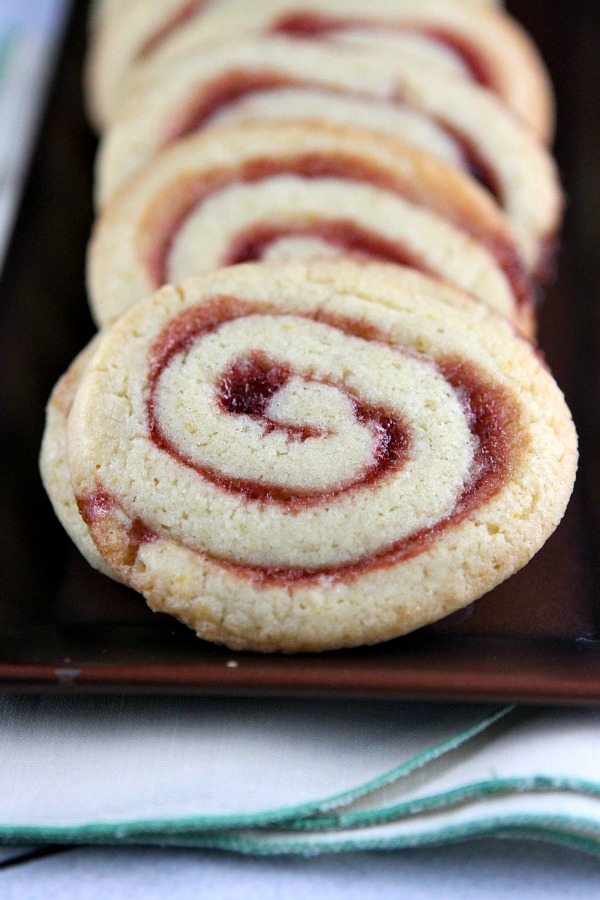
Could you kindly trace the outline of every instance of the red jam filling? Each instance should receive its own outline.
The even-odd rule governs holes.
[[[186,106],[174,120],[164,142],[172,142],[203,128],[213,116],[228,105],[254,93],[295,86],[326,94],[338,93],[348,96],[372,97],[356,91],[338,90],[320,84],[281,76],[275,73],[235,70],[223,76]],[[472,140],[446,121],[436,117],[436,124],[457,146],[463,161],[463,168],[491,194],[503,206],[503,192],[495,170]],[[515,250],[505,238],[497,239],[476,234],[477,239],[486,244],[498,261],[511,285],[518,305],[533,306],[533,285]],[[369,240],[365,234],[365,242],[360,246],[360,241],[354,241],[354,250],[376,259],[381,259],[406,265],[427,272],[425,266],[405,249],[378,238],[378,248],[374,247],[373,237]],[[226,257],[227,262],[237,262],[262,258],[269,242],[263,239],[264,246],[259,254],[250,248],[247,256],[242,252],[245,238],[240,235]],[[388,102],[398,105],[407,105],[399,93]],[[346,248],[344,242],[333,238],[330,242]],[[540,265],[540,274],[546,271],[546,266]],[[163,272],[161,284],[167,279]]]
[[[436,124],[451,138],[458,149],[462,158],[462,168],[491,194],[501,206],[505,206],[502,188],[497,174],[492,165],[484,156],[473,140],[445,119],[437,117],[433,117]]]
[[[99,490],[89,496],[85,497],[77,497],[77,501],[79,512],[83,520],[88,526],[93,523],[105,517],[114,507],[116,502],[113,496],[102,490]]]
[[[190,0],[182,4],[179,9],[175,10],[171,16],[145,41],[136,54],[136,60],[141,60],[153,54],[167,39],[196,15],[207,4],[208,0]]]
[[[240,69],[227,72],[216,79],[189,101],[174,118],[164,138],[164,144],[172,143],[203,128],[220,111],[254,93],[294,86],[307,86],[308,82],[269,71],[258,72]]]
[[[121,507],[118,501],[113,495],[100,488],[89,496],[78,496],[76,500],[81,517],[88,527],[96,525],[117,507]],[[149,543],[157,539],[158,535],[147,526],[142,519],[135,517],[128,530],[128,543],[133,546],[138,547],[145,543]]]
[[[442,45],[455,53],[468,71],[473,81],[493,91],[495,88],[493,75],[486,61],[471,40],[464,36],[447,28],[424,25],[409,27],[408,30],[420,34]]]
[[[339,89],[309,80],[288,77],[274,72],[264,72],[233,70],[216,79],[175,114],[164,136],[163,145],[171,144],[205,127],[220,111],[254,93],[272,91],[293,87],[307,89],[320,94],[373,99],[373,95],[349,89]],[[462,159],[462,169],[490,193],[501,207],[506,208],[503,188],[494,166],[484,155],[474,141],[442,117],[429,116],[435,123],[454,143]],[[534,307],[534,287],[531,280],[513,247],[503,238],[497,241],[477,233],[475,236],[495,254],[513,289],[517,303]],[[542,283],[548,283],[553,273],[555,241],[551,236],[542,246],[535,276]],[[411,107],[399,91],[387,100],[391,105]]]
[[[283,431],[290,440],[305,441],[309,438],[324,436],[325,431],[314,427],[279,423],[268,417],[266,411],[271,400],[279,390],[287,384],[293,373],[289,367],[271,360],[264,354],[257,351],[234,362],[218,381],[216,393],[219,405],[223,412],[235,415],[245,415],[263,422],[266,434],[275,431]]]
[[[477,446],[475,454],[475,465],[477,474],[469,488],[462,494],[458,506],[465,505],[467,513],[472,507],[472,502],[476,493],[479,503],[491,496],[501,485],[508,465],[509,439],[514,431],[515,410],[507,402],[506,394],[498,388],[492,388],[476,377],[472,367],[458,359],[446,359],[439,363],[439,368],[446,379],[458,394],[468,417],[471,431],[477,439]]]
[[[396,194],[418,205],[430,206],[430,198],[422,193],[418,185],[391,175],[388,171],[354,156],[338,154],[305,154],[290,158],[257,158],[247,161],[235,169],[220,169],[197,176],[182,178],[159,195],[156,207],[151,207],[141,225],[140,232],[149,245],[145,255],[147,269],[156,287],[168,282],[168,262],[174,242],[189,215],[210,196],[233,184],[240,183],[246,184],[255,183],[284,174],[292,174],[307,179],[317,179],[329,177],[373,185]],[[477,225],[467,220],[459,221],[457,215],[454,221],[488,250],[494,256],[510,283],[517,303],[527,304],[531,303],[531,284],[512,241],[500,234],[488,231],[483,234]],[[392,251],[392,245],[379,238],[377,247],[364,231],[363,236],[367,242],[360,247],[354,242],[354,252],[361,251],[366,255],[402,261],[423,270],[423,266],[415,257],[409,258],[406,248],[397,247]],[[352,234],[347,232],[344,238],[338,230],[339,237],[345,245],[353,243]],[[225,258],[231,259],[235,248]],[[169,210],[165,216],[164,205]]]
[[[250,579],[258,585],[288,586],[300,583],[308,584],[322,577],[347,582],[361,574],[398,564],[427,550],[444,531],[459,524],[474,510],[490,500],[505,484],[523,441],[518,431],[519,411],[509,394],[502,388],[487,381],[473,365],[456,357],[437,360],[437,368],[459,397],[476,444],[472,474],[450,514],[433,525],[406,536],[357,561],[314,569],[247,565],[234,560],[213,557],[213,561],[239,577]],[[342,384],[334,385],[353,401],[355,418],[372,429],[377,441],[371,463],[351,482],[329,490],[309,492],[230,478],[187,459],[164,433],[156,417],[155,398],[161,375],[176,356],[187,353],[195,342],[227,322],[258,313],[281,316],[276,310],[223,297],[181,313],[158,337],[152,349],[147,384],[146,407],[149,436],[155,446],[227,492],[240,493],[250,502],[279,504],[292,513],[308,505],[326,504],[344,491],[367,488],[404,464],[409,457],[411,441],[407,427],[390,411],[370,405],[352,393]],[[322,434],[299,435],[295,427],[270,421],[267,413],[269,402],[293,375],[316,381],[310,374],[295,372],[287,365],[271,359],[260,350],[236,360],[220,377],[215,387],[216,400],[226,414],[248,416],[264,422],[266,428],[289,429],[290,440],[318,439]],[[318,312],[309,317],[356,338],[386,342],[386,336],[369,323]],[[81,515],[90,526],[102,519],[119,502],[100,488],[90,497],[77,499]],[[136,517],[127,532],[128,546],[125,562],[136,557],[138,547],[159,536]]]
[[[407,266],[425,273],[432,274],[417,256],[399,243],[390,241],[348,220],[330,220],[311,225],[278,226],[267,224],[258,224],[238,234],[223,260],[221,265],[231,265],[244,262],[257,261],[263,258],[271,245],[280,239],[288,237],[309,237],[316,238],[345,254]]]
[[[265,418],[265,410],[277,392],[288,383],[292,375],[291,369],[286,365],[271,361],[265,354],[257,351],[236,361],[219,379],[216,392],[220,407],[225,412],[237,415],[245,415],[257,418]]]
[[[135,518],[128,530],[128,540],[131,545],[140,546],[155,541],[158,537],[157,533],[152,530],[139,518]]]
[[[160,216],[159,212],[162,208],[163,196],[159,196],[157,213],[151,206],[140,232],[145,236],[151,235],[150,250],[146,260],[147,269],[157,287],[168,282],[168,261],[174,241],[189,215],[212,195],[233,184],[254,184],[280,175],[291,174],[309,180],[333,177],[344,180],[371,184],[418,203],[417,187],[390,176],[389,172],[350,155],[327,155],[312,153],[288,158],[256,157],[233,169],[220,169],[201,175],[181,179],[173,186],[164,191],[164,200],[170,207],[170,216]]]
[[[239,69],[225,73],[188,101],[171,122],[163,143],[167,145],[200,130],[207,125],[214,116],[227,107],[256,93],[273,92],[282,89],[295,87],[326,95],[339,95],[367,100],[374,99],[372,94],[344,88],[337,88],[307,79],[294,78],[274,72],[245,70]],[[472,141],[443,119],[436,119],[436,124],[456,144],[462,158],[464,169],[493,195],[498,202],[502,203],[502,192],[495,171]],[[411,106],[399,92],[393,97],[387,99],[388,103],[398,106]]]
[[[367,403],[349,392],[344,385],[318,379],[307,373],[298,372],[258,351],[236,360],[221,376],[216,385],[216,400],[222,410],[233,415],[246,415],[263,422],[266,431],[283,431],[289,440],[301,441],[325,436],[325,432],[311,427],[282,424],[271,419],[266,413],[270,400],[294,375],[308,382],[325,383],[345,393],[352,403],[356,420],[370,429],[375,437],[375,446],[371,461],[363,470],[350,480],[326,491],[296,488],[226,476],[212,467],[199,465],[179,450],[163,429],[157,417],[156,394],[162,374],[174,358],[189,351],[197,339],[217,329],[223,324],[259,311],[247,305],[241,308],[238,301],[221,298],[212,304],[195,307],[179,316],[161,335],[152,350],[146,406],[149,437],[159,449],[227,492],[240,494],[249,500],[284,506],[290,510],[323,503],[348,491],[371,484],[403,465],[407,458],[410,446],[410,436],[406,427],[391,411]],[[271,314],[263,306],[261,312]]]
[[[330,35],[353,29],[365,29],[371,31],[380,31],[385,34],[392,32],[420,34],[451,50],[461,61],[468,71],[473,81],[492,89],[494,88],[492,76],[485,61],[470,40],[448,28],[438,27],[412,22],[392,22],[356,17],[350,18],[342,16],[338,17],[321,15],[317,13],[292,13],[282,17],[274,23],[270,29],[271,33],[287,35],[302,38],[325,38]]]
[[[366,557],[350,563],[317,568],[249,566],[229,560],[214,560],[236,575],[247,578],[258,584],[273,586],[284,586],[299,583],[307,584],[324,577],[340,582],[349,581],[362,574],[382,568],[391,567],[427,551],[441,534],[464,521],[471,512],[491,499],[502,487],[509,475],[517,444],[516,424],[517,414],[512,402],[504,390],[483,381],[474,367],[459,360],[447,359],[439,363],[439,369],[459,394],[470,424],[470,430],[477,443],[474,475],[461,494],[451,514],[430,527],[414,532]]]

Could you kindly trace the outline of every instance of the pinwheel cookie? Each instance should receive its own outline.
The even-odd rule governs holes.
[[[112,122],[133,81],[144,78],[146,69],[159,59],[174,59],[183,51],[210,52],[209,43],[228,40],[243,33],[268,34],[273,33],[315,38],[325,43],[340,43],[375,48],[382,58],[406,58],[444,76],[471,80],[491,90],[543,140],[547,140],[553,130],[553,104],[547,74],[534,46],[519,26],[505,13],[484,4],[438,0],[344,0],[209,0],[194,2],[167,0],[137,0],[119,15],[111,16],[91,48],[88,73],[88,91],[95,120],[104,126]]]
[[[545,256],[545,249],[557,230],[561,206],[561,194],[553,162],[547,151],[489,92],[467,82],[439,77],[401,57],[382,65],[377,53],[274,36],[242,39],[213,46],[208,54],[189,53],[176,60],[177,78],[173,77],[174,60],[156,64],[141,90],[134,92],[101,146],[97,172],[100,205],[132,173],[145,164],[165,146],[189,134],[222,122],[269,118],[313,118],[341,124],[363,126],[394,135],[472,174],[495,196],[509,218],[529,267],[535,271]]]
[[[211,268],[245,261],[349,255],[407,265],[457,285],[512,318],[528,334],[533,326],[530,285],[507,223],[491,199],[472,180],[431,157],[385,136],[312,122],[267,121],[220,128],[183,140],[165,151],[125,186],[105,209],[96,226],[90,248],[88,273],[91,304],[97,321],[106,325],[162,284],[174,282]]]
[[[517,336],[508,322],[461,293],[398,266],[319,262],[249,265],[214,271],[177,286],[168,286],[130,310],[103,337],[77,391],[68,422],[69,465],[79,509],[102,556],[123,581],[143,594],[152,609],[174,615],[203,637],[232,647],[265,651],[309,651],[376,642],[404,634],[473,601],[526,563],[557,525],[571,492],[576,462],[576,437],[562,394],[528,342]]]

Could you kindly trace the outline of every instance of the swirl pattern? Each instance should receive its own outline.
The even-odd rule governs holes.
[[[529,39],[507,15],[473,2],[448,3],[443,0],[397,0],[392,5],[386,0],[371,0],[367,14],[361,0],[243,0],[243,16],[235,0],[155,0],[151,5],[140,0],[129,3],[126,12],[109,17],[93,43],[88,75],[89,104],[96,122],[102,126],[112,122],[132,83],[146,76],[147,66],[161,60],[173,60],[188,50],[195,52],[206,42],[225,41],[240,33],[283,34],[374,48],[384,59],[402,57],[447,77],[473,81],[491,89],[545,141],[552,133],[552,97],[543,65]]]
[[[166,151],[110,203],[96,226],[89,259],[90,297],[96,318],[103,324],[112,321],[130,305],[164,283],[175,282],[216,266],[250,261],[346,255],[407,265],[457,285],[513,319],[525,333],[532,333],[531,286],[506,221],[484,192],[467,177],[401,143],[366,132],[310,122],[258,122],[223,128],[186,139]]]
[[[360,521],[354,522],[350,540],[353,547],[358,533],[367,558],[350,564],[352,568],[389,564],[421,545],[425,524],[433,520],[448,526],[479,501],[479,494],[499,482],[507,466],[507,423],[512,412],[508,399],[482,383],[475,372],[449,358],[432,367],[431,361],[382,348],[383,336],[374,329],[364,343],[363,327],[343,318],[310,315],[299,317],[221,300],[184,313],[161,333],[152,351],[147,404],[148,433],[155,446],[237,500],[236,494],[286,511],[322,506],[336,498],[330,527],[339,526],[339,501],[359,488],[373,490],[383,478],[386,494],[392,493],[400,511],[415,489],[422,497],[425,493],[433,462],[445,456],[446,466],[438,472],[441,485],[448,485],[448,494],[436,490],[413,532],[386,545],[385,534],[397,534],[398,522],[377,505],[370,515],[363,502]],[[200,380],[193,369],[192,352],[206,366],[209,353],[205,335],[219,334],[218,354],[225,351],[214,367],[219,373],[213,390],[206,385],[179,409],[190,420],[203,421],[209,429],[219,429],[219,439],[200,453],[183,429],[174,427],[169,413],[162,422],[158,410],[171,410],[173,397],[189,395],[189,384]],[[299,549],[297,564],[313,562],[312,568],[283,567],[283,559],[273,559],[267,569],[272,578],[311,577],[346,570],[348,562],[342,556],[324,567],[314,568],[316,560],[305,558],[301,537],[305,527],[299,517],[291,523],[293,546]],[[382,406],[368,399],[372,371],[394,367],[394,394],[404,399]],[[429,416],[431,405],[451,404],[449,389],[455,394],[452,426]],[[270,355],[245,349],[259,315],[262,340],[272,350]],[[344,378],[347,349],[359,356],[357,368],[368,376],[364,380]],[[320,344],[328,347],[326,368],[317,369],[299,360],[318,358]],[[409,425],[403,422],[407,392],[416,394]],[[281,481],[269,481],[270,460],[278,454],[277,473]],[[427,443],[416,448],[417,435],[427,432]],[[298,409],[303,417],[308,409],[317,412],[298,424]],[[289,347],[291,324],[298,350]],[[265,566],[257,563],[257,572],[264,576]],[[344,519],[351,509],[343,507],[341,514]],[[410,475],[403,466],[411,459]],[[266,522],[265,540],[272,523]]]
[[[81,383],[69,421],[70,466],[80,511],[103,557],[121,578],[142,592],[152,607],[171,612],[212,640],[259,649],[311,649],[377,640],[407,631],[469,602],[522,564],[562,513],[569,491],[541,514],[532,498],[575,460],[572,427],[557,390],[529,347],[480,305],[409,270],[375,266],[324,264],[277,266],[249,266],[215,272],[177,288],[168,287],[127,314],[107,335]],[[435,574],[451,552],[456,554],[460,588]],[[529,520],[525,544],[518,519],[542,517],[533,539]],[[521,395],[541,388],[545,396],[525,407]],[[566,464],[564,434],[569,434],[570,461]],[[542,412],[550,396],[552,414]]]
[[[523,257],[532,271],[538,268],[547,240],[555,234],[561,205],[560,190],[551,157],[538,141],[487,91],[466,82],[439,77],[399,57],[382,64],[379,56],[371,51],[275,36],[236,40],[213,48],[210,54],[189,54],[177,61],[177,79],[172,78],[172,61],[153,67],[141,90],[133,93],[114,127],[109,130],[102,144],[98,168],[98,200],[102,206],[126,178],[152,159],[163,147],[199,130],[225,123],[261,119],[307,118],[374,129],[397,137],[476,177],[494,196],[505,211],[517,237]]]

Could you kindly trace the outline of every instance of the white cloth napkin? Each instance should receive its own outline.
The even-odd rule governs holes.
[[[310,854],[336,851],[405,848],[490,836],[536,837],[600,854],[600,712],[593,710],[535,710],[394,702],[114,697],[24,697],[3,697],[0,702],[0,752],[5,763],[0,772],[0,841],[18,843],[118,843],[220,848],[255,854]]]

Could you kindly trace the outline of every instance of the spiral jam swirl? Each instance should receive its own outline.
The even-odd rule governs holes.
[[[466,75],[473,81],[493,90],[493,79],[487,65],[474,43],[450,28],[436,27],[416,22],[399,22],[385,21],[369,18],[328,16],[316,13],[292,13],[281,17],[271,28],[272,33],[313,39],[341,35],[347,30],[364,29],[368,32],[373,33],[409,35],[413,34],[428,39],[434,44],[440,45],[454,54],[463,68]]]
[[[276,95],[281,91],[296,89],[310,94],[311,99],[332,97],[374,103],[383,103],[399,110],[405,109],[428,120],[441,135],[448,148],[448,162],[459,166],[487,189],[501,205],[504,201],[498,176],[492,163],[466,134],[441,117],[421,112],[403,96],[401,91],[396,91],[393,96],[383,98],[345,86],[334,87],[314,79],[296,77],[266,68],[263,72],[237,66],[223,73],[188,98],[180,110],[176,112],[166,129],[162,145],[166,146],[203,129],[224,112],[255,96]]]
[[[175,33],[200,13],[209,4],[210,0],[186,0],[166,19],[164,23],[147,38],[137,52],[136,59],[141,60],[151,55],[157,50]]]
[[[301,38],[322,39],[343,35],[346,30],[364,29],[372,33],[382,32],[386,34],[392,32],[408,36],[414,34],[444,48],[454,56],[465,75],[475,82],[492,89],[494,85],[489,68],[472,42],[452,29],[408,21],[402,22],[379,21],[372,18],[333,16],[304,12],[294,12],[282,16],[270,26],[269,32]],[[210,5],[210,0],[187,0],[165,20],[161,26],[147,38],[136,54],[136,59],[141,60],[150,56],[168,41],[168,39]]]
[[[220,500],[242,522],[237,556],[219,546],[219,536],[210,531],[211,547],[201,549],[217,566],[258,583],[283,585],[325,577],[344,581],[374,569],[395,565],[426,550],[441,535],[491,498],[504,484],[518,452],[518,411],[506,391],[483,376],[473,365],[458,358],[433,359],[390,343],[386,334],[370,323],[319,310],[284,312],[274,307],[223,296],[184,311],[165,327],[151,347],[145,389],[146,432],[158,462],[166,460],[169,472],[188,471],[192,486],[200,481],[208,491],[210,505]],[[321,515],[331,524],[353,522],[348,536],[328,531],[333,559],[324,562],[319,548],[310,539],[311,522],[318,528]],[[79,499],[80,513],[90,526],[121,502],[100,488],[94,496]],[[132,547],[158,539],[162,532],[140,515],[133,517],[128,536]],[[274,526],[290,533],[282,558],[268,559]],[[398,370],[391,387],[379,385],[376,365],[384,362]],[[243,520],[248,515],[263,537],[246,541]]]
[[[224,322],[232,321],[248,314],[248,310],[240,311],[237,301],[222,299],[213,306],[197,308],[176,321],[155,347],[151,367],[147,405],[148,431],[154,443],[181,463],[194,469],[203,477],[227,491],[239,493],[249,499],[279,504],[289,508],[321,503],[355,487],[368,485],[401,465],[406,459],[410,444],[408,430],[393,413],[383,408],[377,408],[349,394],[343,385],[315,378],[308,373],[293,372],[290,366],[277,362],[261,351],[253,351],[234,360],[219,377],[215,392],[220,410],[225,414],[247,416],[261,423],[265,435],[275,431],[283,432],[288,441],[303,441],[324,437],[327,432],[324,428],[279,421],[271,417],[268,412],[272,399],[294,377],[305,382],[333,387],[347,398],[356,422],[372,431],[374,438],[372,458],[354,478],[326,491],[284,486],[275,483],[229,477],[208,466],[200,466],[179,450],[161,426],[156,413],[156,394],[162,374],[175,356],[185,353],[194,341],[215,330]]]
[[[374,187],[411,204],[416,208],[428,208],[427,198],[413,182],[358,156],[337,153],[306,153],[291,157],[260,157],[250,158],[234,167],[180,176],[156,197],[141,221],[138,236],[139,252],[155,288],[177,279],[188,265],[186,254],[181,264],[175,263],[179,243],[194,246],[195,222],[210,201],[227,197],[228,191],[241,186],[255,186],[265,191],[272,190],[276,179],[289,177],[301,179],[308,184],[324,179],[353,185]],[[310,222],[268,222],[268,207],[264,207],[266,221],[253,219],[248,227],[237,227],[222,249],[217,264],[224,265],[262,259],[284,239],[311,238],[334,251],[376,261],[399,263],[436,277],[448,278],[447,273],[438,271],[418,251],[401,240],[389,240],[363,224],[353,222],[345,216],[320,217],[317,221],[313,211]],[[486,233],[482,232],[481,223],[461,219],[457,214],[455,225],[468,234],[492,256],[505,277],[517,305],[529,306],[532,301],[532,286],[514,245],[507,236],[491,229]],[[206,244],[208,232],[203,227],[202,236]]]

